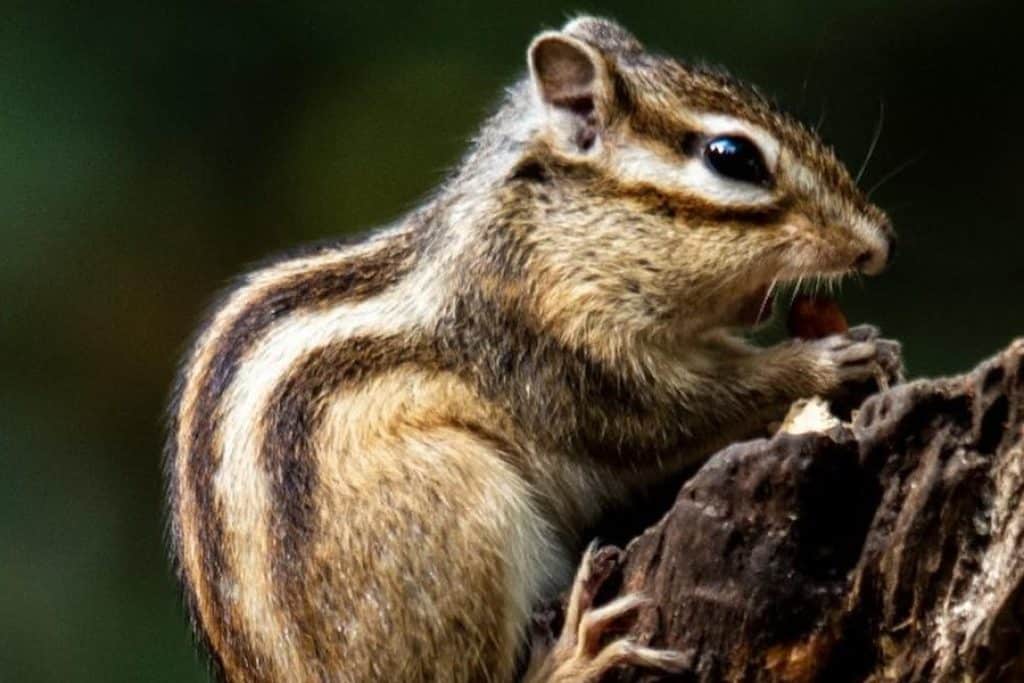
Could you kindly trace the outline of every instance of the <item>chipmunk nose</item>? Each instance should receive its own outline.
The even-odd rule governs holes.
[[[885,233],[883,237],[862,253],[855,259],[854,268],[867,275],[877,275],[884,271],[893,262],[896,246],[895,236],[891,230]]]
[[[888,254],[884,268],[889,268],[895,259],[898,241],[894,232],[890,229],[887,234],[888,238]]]

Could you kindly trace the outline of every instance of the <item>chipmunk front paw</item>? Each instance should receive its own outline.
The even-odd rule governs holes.
[[[838,390],[850,384],[861,385],[873,382],[882,389],[904,380],[904,370],[901,345],[898,341],[881,338],[877,327],[870,325],[859,325],[844,333],[809,342],[833,376],[834,389]]]

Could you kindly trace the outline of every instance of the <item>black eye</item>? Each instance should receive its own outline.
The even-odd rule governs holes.
[[[709,167],[722,176],[738,181],[767,186],[771,185],[771,178],[762,155],[757,145],[746,137],[725,135],[711,139],[704,147],[704,158]]]

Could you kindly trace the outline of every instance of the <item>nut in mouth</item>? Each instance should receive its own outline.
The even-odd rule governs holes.
[[[813,292],[799,292],[803,280],[799,278],[793,287],[793,295],[786,321],[787,330],[791,337],[805,339],[816,339],[845,332],[849,328],[846,316],[827,286],[824,293],[820,291],[822,282],[832,285],[833,279],[823,280],[819,278]],[[777,299],[777,280],[772,280],[770,283],[760,286],[742,300],[737,315],[737,322],[746,327],[757,327],[773,317]]]

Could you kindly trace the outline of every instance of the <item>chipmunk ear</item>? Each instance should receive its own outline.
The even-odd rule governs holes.
[[[603,123],[608,119],[610,84],[607,64],[597,51],[581,40],[556,32],[545,32],[535,38],[528,51],[528,61],[535,92],[547,112],[552,123],[567,136],[568,140],[583,151],[589,150],[597,139]]]

